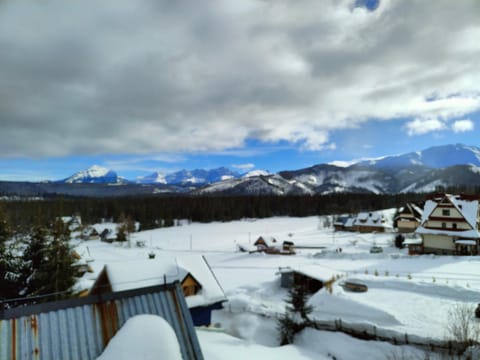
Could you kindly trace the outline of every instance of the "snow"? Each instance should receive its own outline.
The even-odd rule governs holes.
[[[171,326],[161,317],[154,315],[137,315],[128,320],[111,340],[102,354],[96,360],[129,360],[133,359],[146,360],[154,360],[160,357],[164,359],[175,360],[181,360],[182,356],[176,335]]]
[[[398,355],[404,352],[418,354],[415,348],[395,346],[387,343],[357,340],[343,334],[311,330],[302,332],[292,345],[279,347],[275,319],[284,312],[288,290],[280,287],[279,268],[306,269],[328,277],[330,273],[340,277],[333,285],[330,293],[323,288],[309,299],[314,309],[312,316],[317,321],[330,322],[340,319],[349,326],[371,328],[375,326],[377,330],[397,334],[402,338],[406,334],[424,339],[444,340],[449,310],[459,303],[476,306],[480,298],[480,256],[440,256],[430,255],[408,256],[408,250],[394,248],[395,233],[382,233],[362,234],[346,232],[335,232],[330,228],[323,228],[324,217],[313,216],[304,218],[278,217],[263,219],[246,219],[228,222],[192,223],[182,222],[180,226],[145,231],[132,234],[132,245],[141,240],[147,245],[143,248],[116,243],[109,244],[94,240],[79,242],[76,247],[78,254],[89,254],[94,261],[89,264],[95,272],[84,274],[83,283],[92,283],[105,264],[119,263],[127,261],[149,262],[148,254],[153,251],[159,259],[164,256],[172,258],[188,255],[204,255],[228,299],[223,310],[212,311],[212,321],[219,324],[220,331],[197,330],[205,359],[263,358],[262,360],[287,358],[302,359],[331,359],[330,354],[338,359],[368,359],[409,358]],[[259,236],[276,238],[279,244],[286,240],[304,248],[296,248],[296,255],[287,256],[258,253],[249,254],[238,251],[238,244],[253,244]],[[356,280],[368,286],[368,292],[356,293],[344,290],[340,285],[345,280]],[[373,243],[384,248],[383,254],[370,254],[369,250]],[[381,213],[389,223],[395,211],[389,208]],[[397,357],[390,356],[399,350]],[[341,246],[342,252],[335,251]]]
[[[263,170],[253,170],[241,176],[245,178],[259,176],[267,176],[271,174],[267,171]]]
[[[168,256],[156,256],[155,259],[122,261],[109,263],[105,265],[105,270],[108,276],[113,291],[123,291],[138,288],[159,285],[176,281],[182,281],[189,273],[200,283],[201,288],[197,294],[186,297],[187,304],[189,308],[201,306],[207,306],[217,302],[226,300],[224,292],[210,269],[203,256],[195,254],[193,255],[182,255],[174,257]]]

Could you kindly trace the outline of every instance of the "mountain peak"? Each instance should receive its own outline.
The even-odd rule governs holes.
[[[116,172],[100,166],[98,165],[93,165],[87,169],[76,173],[60,182],[69,183],[121,183],[126,182],[118,176]]]

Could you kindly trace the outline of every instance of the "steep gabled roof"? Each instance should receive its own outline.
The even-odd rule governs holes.
[[[186,299],[189,308],[210,305],[220,301],[225,301],[226,298],[222,288],[204,257],[200,255],[186,255],[174,258],[167,256],[158,256],[154,259],[137,260],[116,262],[106,264],[101,274],[107,278],[113,292],[129,290],[135,288],[139,288],[159,285],[176,281],[182,281],[190,274],[200,286],[201,290],[196,295],[188,296]],[[92,287],[92,291],[101,283],[100,276]]]
[[[467,197],[459,195],[444,194],[440,196],[438,195],[426,201],[422,218],[421,224],[416,232],[420,234],[442,234],[450,236],[462,236],[470,238],[475,237],[480,237],[480,234],[477,228],[477,219],[479,207],[479,202],[477,198]],[[466,222],[470,225],[471,229],[462,231],[454,231],[447,229],[431,229],[424,227],[426,222],[428,221],[435,209],[441,205],[447,205],[447,204],[455,208]]]
[[[464,198],[462,196],[458,196],[449,194],[445,194],[442,198],[431,199],[426,201],[422,218],[422,225],[429,219],[435,209],[440,205],[450,204],[458,211],[465,220],[472,228],[472,229],[476,229],[479,201],[474,199]]]

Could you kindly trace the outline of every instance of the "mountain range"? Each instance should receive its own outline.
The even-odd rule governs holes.
[[[160,174],[156,172],[135,180],[127,180],[119,176],[115,171],[96,166],[77,173],[65,179],[53,182],[31,183],[0,182],[0,194],[16,194],[25,195],[54,193],[59,194],[91,196],[118,196],[122,195],[172,193],[243,195],[276,195],[327,194],[337,192],[363,192],[378,193],[430,192],[441,186],[480,186],[480,148],[460,144],[433,147],[420,151],[373,159],[363,159],[340,167],[338,163],[322,164],[296,170],[287,170],[272,174],[259,170],[244,174],[237,173],[225,167],[209,170],[200,169],[192,170],[183,170],[169,174]]]

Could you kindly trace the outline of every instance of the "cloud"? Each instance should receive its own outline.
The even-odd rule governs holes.
[[[435,119],[438,125],[480,110],[480,70],[477,60],[480,54],[479,2],[475,0],[422,2],[407,2],[400,0],[362,1],[376,6],[354,7],[351,0],[319,2],[315,0],[295,1],[246,0],[241,2],[206,0],[200,8],[193,0],[172,1],[162,0],[104,0],[42,1],[0,2],[0,157],[25,156],[32,157],[99,154],[212,152],[243,148],[249,138],[271,144],[283,140],[307,150],[329,149],[329,135],[334,130],[357,127],[370,120],[385,121],[404,118]],[[410,135],[422,130],[416,119],[405,128]],[[426,130],[435,120],[422,120]]]
[[[244,164],[236,164],[232,165],[232,167],[243,171],[247,171],[252,169],[256,167],[255,166],[253,163],[248,163]]]
[[[474,130],[474,124],[470,119],[467,119],[463,120],[459,120],[455,121],[452,125],[452,129],[455,133],[459,133],[463,132],[472,131]]]
[[[421,135],[432,132],[444,130],[446,129],[446,125],[441,121],[437,119],[415,119],[412,121],[407,123],[406,126],[408,135],[412,136],[417,135]]]

